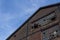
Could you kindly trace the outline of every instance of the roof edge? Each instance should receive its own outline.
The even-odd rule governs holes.
[[[35,13],[37,13],[42,9],[55,6],[59,6],[60,4],[60,3],[54,3],[56,4],[52,4],[42,7],[41,7],[30,17],[21,25],[18,29],[9,36],[6,40],[8,40],[17,32],[19,31],[17,30],[20,30],[31,18],[37,14]]]

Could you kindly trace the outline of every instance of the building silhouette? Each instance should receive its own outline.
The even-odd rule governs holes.
[[[58,4],[54,4],[43,7],[39,8],[31,17],[18,28],[14,33],[7,38],[7,40],[60,40],[60,3],[56,3]]]

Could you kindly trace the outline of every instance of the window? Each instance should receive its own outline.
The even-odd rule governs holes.
[[[16,37],[16,35],[13,36]]]
[[[51,18],[52,22],[53,21],[56,19],[56,15],[55,17]]]
[[[38,24],[34,24],[32,27],[32,29],[34,29],[38,28]]]

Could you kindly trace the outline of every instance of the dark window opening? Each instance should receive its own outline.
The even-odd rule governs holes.
[[[47,21],[45,19],[42,21]]]
[[[45,34],[45,33],[46,32],[42,33]]]
[[[34,24],[34,28],[38,28],[38,24]]]
[[[41,25],[37,25],[40,27],[41,27]]]
[[[55,17],[51,18],[52,22],[53,21],[56,19],[56,15]]]
[[[16,35],[13,36],[16,37]]]
[[[55,31],[58,32],[58,30]]]
[[[34,28],[32,25],[32,30]]]
[[[34,27],[34,29],[38,28],[38,24],[34,24],[34,26],[32,26],[32,30]]]

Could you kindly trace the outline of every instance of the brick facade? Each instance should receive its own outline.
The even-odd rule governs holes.
[[[59,6],[55,6],[49,7],[42,9],[37,12],[36,13],[32,18],[31,16],[31,18],[28,22],[23,25],[23,27],[22,27],[8,39],[6,40],[59,40],[60,38],[59,39],[60,35],[59,32],[60,34],[60,4]],[[56,36],[58,33],[59,36],[58,37]],[[54,37],[51,36],[52,34],[53,36]],[[44,23],[45,23],[45,24],[44,25]],[[57,31],[58,31],[58,32],[57,33]]]

